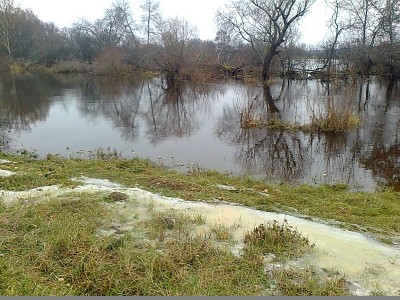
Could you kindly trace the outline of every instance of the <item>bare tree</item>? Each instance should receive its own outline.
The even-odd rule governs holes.
[[[10,66],[13,62],[12,45],[12,39],[15,32],[20,22],[20,19],[18,15],[20,9],[16,7],[13,0],[0,0],[0,41],[1,45],[5,48],[9,57]]]
[[[379,11],[380,16],[382,25],[382,49],[384,54],[384,65],[388,67],[390,75],[393,78],[400,75],[400,54],[398,50],[400,26],[400,0],[386,0],[383,4]],[[382,58],[382,54],[380,57]]]
[[[67,43],[66,39],[54,24],[42,22],[31,10],[22,9],[14,4],[13,0],[0,0],[0,46],[4,48],[8,57],[8,64],[11,65],[16,61],[22,60],[37,63],[48,63],[56,60],[62,57],[67,49]]]
[[[190,55],[188,50],[189,42],[195,38],[196,38],[197,34],[196,28],[191,26],[186,20],[175,18],[171,18],[161,22],[158,27],[158,35],[161,48],[156,58],[156,62],[167,75],[169,79],[174,79],[180,76],[182,69]]]
[[[143,11],[143,14],[141,19],[144,26],[146,36],[147,40],[147,45],[149,45],[151,36],[155,34],[155,29],[154,29],[156,22],[160,19],[159,8],[159,2],[151,0],[144,0],[144,1],[140,6]]]
[[[378,9],[379,5],[377,1],[371,0],[345,0],[341,5],[342,9],[347,13],[347,18],[353,20],[353,22],[349,36],[348,42],[352,49],[350,53],[352,59],[355,63],[362,73],[369,75],[373,66],[375,65],[373,54],[374,48],[377,44],[379,35],[381,31],[383,23],[381,18],[380,18]]]
[[[386,0],[383,5],[379,10],[382,20],[382,27],[384,34],[384,38],[392,45],[398,40],[400,31],[400,0]]]
[[[218,30],[215,38],[216,48],[217,61],[220,62],[222,54],[231,41],[231,39],[227,31],[226,31],[222,29]]]
[[[328,78],[331,75],[332,63],[336,55],[338,45],[340,38],[346,30],[350,29],[354,24],[351,18],[343,18],[341,14],[343,12],[340,8],[342,4],[340,0],[334,0],[331,2],[326,2],[327,6],[332,10],[332,14],[329,22],[329,26],[332,33],[332,36],[327,39],[325,46],[326,52],[326,56],[324,64],[320,69],[326,69]]]
[[[269,80],[272,60],[280,51],[280,47],[287,37],[291,29],[301,17],[303,17],[315,0],[240,0],[234,0],[222,10],[217,12],[217,19],[220,28],[225,28],[230,32],[234,32],[247,42],[255,52],[263,64],[263,69],[262,74],[263,80]]]
[[[81,31],[93,36],[101,46],[99,47],[118,47],[124,44],[130,44],[132,41],[137,44],[137,39],[135,34],[136,28],[130,9],[129,4],[124,0],[118,0],[112,4],[111,8],[107,9],[106,10],[103,18],[96,20],[93,24],[85,20],[81,21],[73,26],[76,31]]]
[[[394,77],[396,73],[396,68],[400,67],[400,53],[397,51],[399,42],[398,35],[400,24],[400,0],[332,0],[327,2],[327,5],[332,8],[333,12],[330,23],[330,27],[334,33],[326,45],[327,55],[326,66],[329,74],[332,59],[336,56],[336,52],[342,43],[341,59],[347,60],[347,64],[351,66],[358,73],[368,76],[374,72],[381,70],[388,71],[390,76]]]

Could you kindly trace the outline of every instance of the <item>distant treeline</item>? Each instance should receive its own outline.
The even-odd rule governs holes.
[[[165,73],[170,79],[181,78],[203,79],[233,74],[222,70],[236,69],[241,71],[241,76],[260,74],[267,80],[270,73],[293,75],[295,63],[310,58],[320,60],[318,72],[330,77],[342,73],[361,75],[379,74],[396,78],[400,77],[400,37],[399,33],[400,17],[400,0],[373,1],[369,0],[332,0],[329,6],[332,10],[332,17],[329,26],[331,34],[316,48],[298,44],[297,21],[312,7],[313,1],[278,0],[262,1],[252,0],[240,1],[234,0],[216,13],[216,20],[219,29],[213,40],[200,40],[195,29],[187,20],[176,18],[165,18],[160,14],[158,1],[143,0],[136,16],[126,0],[116,0],[104,13],[102,17],[93,22],[82,19],[66,28],[58,28],[55,24],[41,21],[32,11],[20,8],[11,0],[0,0],[0,69],[5,70],[45,69],[54,72],[89,72],[97,74],[113,73],[128,74],[140,71],[155,71]],[[335,62],[340,60],[347,68],[335,69]],[[269,21],[270,27],[264,25]]]

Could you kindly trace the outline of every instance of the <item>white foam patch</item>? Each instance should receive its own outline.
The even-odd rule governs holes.
[[[15,175],[15,173],[10,171],[0,169],[0,177],[10,177],[14,175]]]
[[[0,164],[10,164],[14,162],[8,161],[10,160],[0,159]]]
[[[81,177],[72,179],[73,181],[77,181],[82,183],[86,186],[92,186],[110,188],[119,188],[123,187],[119,184],[108,181],[110,180],[104,179],[96,179],[83,176]]]

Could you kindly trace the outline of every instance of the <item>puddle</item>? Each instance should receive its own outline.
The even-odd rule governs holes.
[[[0,191],[0,199],[7,203],[18,200],[26,200],[40,196],[59,195],[68,192],[112,192],[116,191],[128,194],[133,201],[125,201],[123,206],[116,201],[115,205],[120,206],[119,211],[124,210],[133,217],[141,212],[135,212],[135,207],[152,204],[161,210],[166,209],[174,209],[186,212],[201,214],[209,227],[221,225],[231,229],[231,233],[237,241],[241,241],[246,232],[261,224],[275,220],[281,223],[285,220],[315,244],[315,253],[310,254],[293,263],[301,267],[312,265],[320,269],[337,272],[341,275],[346,275],[353,286],[353,294],[358,295],[369,295],[373,291],[380,291],[387,295],[398,295],[400,291],[400,250],[377,241],[360,233],[353,232],[308,220],[282,214],[259,211],[237,205],[223,204],[211,204],[200,202],[192,202],[179,199],[160,196],[138,188],[125,188],[109,181],[88,178],[84,177],[76,180],[82,181],[83,185],[74,189],[60,189],[56,187],[47,187],[25,192],[12,192]]]

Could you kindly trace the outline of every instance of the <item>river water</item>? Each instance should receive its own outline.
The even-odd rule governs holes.
[[[276,80],[267,91],[259,85],[245,85],[237,81],[228,81],[206,84],[183,82],[170,86],[160,78],[150,79],[140,79],[133,77],[33,74],[1,74],[0,79],[0,145],[3,150],[13,150],[26,149],[44,156],[49,153],[71,156],[85,156],[89,152],[100,148],[128,157],[137,156],[150,159],[184,172],[200,169],[213,169],[218,171],[250,176],[275,182],[318,184],[347,184],[354,190],[372,191],[383,186],[388,186],[400,191],[400,144],[398,140],[400,109],[400,84],[376,78],[354,82],[323,84],[316,80],[300,81],[290,81]],[[240,125],[241,114],[247,107],[254,116],[264,119],[275,117],[300,124],[307,124],[311,117],[321,115],[328,111],[338,114],[342,111],[350,111],[359,117],[361,126],[345,134],[314,134],[299,132],[285,132],[263,129],[242,129]]]

